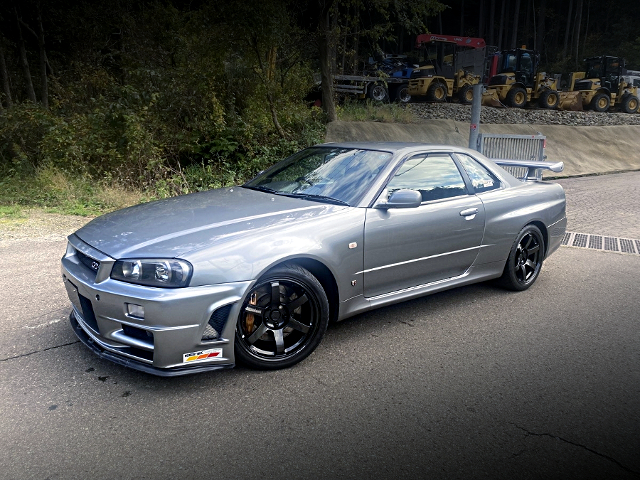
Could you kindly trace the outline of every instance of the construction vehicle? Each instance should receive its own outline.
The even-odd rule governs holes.
[[[627,113],[636,113],[640,105],[638,97],[638,87],[624,78],[628,73],[625,67],[625,61],[622,57],[606,56],[593,57],[585,59],[586,72],[575,72],[571,75],[569,91],[581,93],[583,106],[599,112],[607,112],[612,105]]]
[[[417,36],[416,46],[423,54],[423,60],[418,68],[414,69],[409,80],[408,92],[411,97],[422,97],[434,102],[442,102],[455,96],[462,104],[470,104],[473,99],[473,85],[481,83],[485,62],[486,44],[483,39],[478,38],[443,35],[422,34]]]
[[[383,54],[376,60],[371,57],[366,65],[362,75],[334,75],[334,89],[338,93],[356,96],[363,99],[368,98],[380,102],[386,102],[390,100],[405,103],[409,102],[411,97],[408,93],[408,83],[413,67],[408,63],[406,55],[397,55]]]
[[[531,102],[536,102],[541,108],[554,109],[559,106],[558,79],[538,70],[539,60],[539,53],[523,48],[502,51],[495,54],[490,62],[490,78],[485,92],[483,96],[483,104],[494,105],[496,100],[511,107],[522,108]]]

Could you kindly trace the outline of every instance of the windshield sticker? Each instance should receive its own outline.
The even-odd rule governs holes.
[[[217,358],[222,357],[223,348],[214,348],[216,349],[211,349],[183,354],[183,363],[191,363],[205,361],[209,360],[213,358]]]

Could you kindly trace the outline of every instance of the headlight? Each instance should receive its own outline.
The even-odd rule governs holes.
[[[129,259],[116,261],[112,269],[111,278],[113,279],[136,284],[148,286],[172,288],[185,287],[188,283],[191,275],[192,267],[189,263],[183,260],[169,259]]]

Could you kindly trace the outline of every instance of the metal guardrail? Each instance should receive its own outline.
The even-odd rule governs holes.
[[[534,135],[487,134],[481,132],[478,136],[478,151],[487,157],[494,160],[500,159],[505,160],[538,161],[542,162],[546,158],[544,151],[546,144],[546,137],[540,134]],[[507,171],[519,179],[530,178],[529,169],[524,167],[503,166]],[[542,171],[537,169],[535,179],[542,180]]]

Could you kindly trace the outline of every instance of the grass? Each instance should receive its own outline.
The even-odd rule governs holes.
[[[387,103],[385,104],[369,100],[361,101],[346,99],[344,103],[338,106],[338,116],[341,121],[373,121],[387,123],[415,123],[415,117],[411,111],[404,105],[396,103]]]
[[[91,180],[87,177],[73,175],[49,168],[40,170],[31,175],[25,176],[13,176],[0,181],[0,219],[11,219],[16,220],[25,216],[24,209],[37,208],[49,213],[57,213],[84,216],[95,216],[149,200],[143,192],[129,190],[116,185],[110,185],[106,179],[102,181]]]

